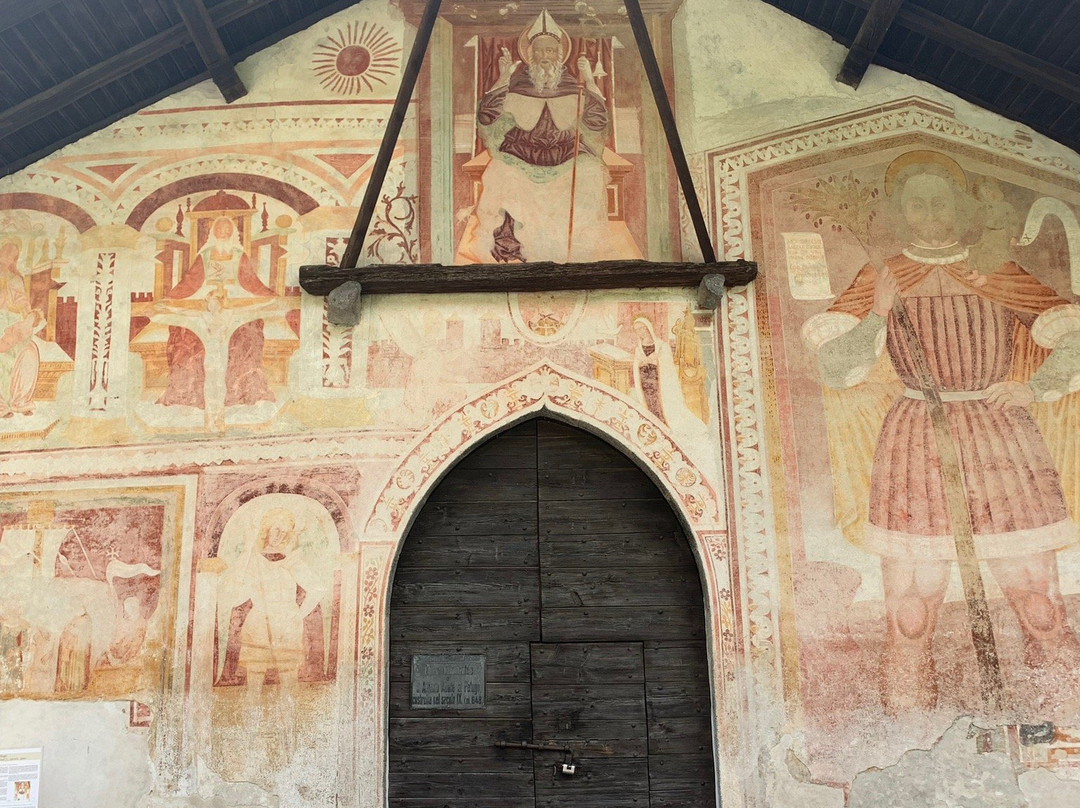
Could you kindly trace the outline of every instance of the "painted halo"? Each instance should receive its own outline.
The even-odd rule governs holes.
[[[523,62],[527,65],[531,63],[531,41],[529,37],[529,29],[525,29],[519,37],[518,46],[518,53]],[[562,44],[563,60],[564,65],[569,60],[572,48],[572,40],[569,34],[564,30],[560,29],[560,39]],[[550,36],[554,37],[550,34],[540,34],[540,36]]]
[[[896,182],[899,175],[903,170],[913,165],[931,165],[943,168],[962,190],[966,190],[968,186],[967,176],[962,167],[953,159],[940,152],[928,150],[916,150],[903,153],[891,162],[886,171],[884,183],[884,189],[886,196],[891,196],[896,188]]]

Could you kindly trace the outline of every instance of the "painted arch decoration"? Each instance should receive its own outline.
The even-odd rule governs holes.
[[[603,436],[613,436],[618,446],[630,450],[653,478],[657,480],[692,529],[723,527],[723,513],[713,485],[661,423],[633,402],[586,379],[544,362],[444,415],[406,454],[383,488],[365,528],[365,534],[403,535],[417,506],[451,463],[473,444],[527,414],[547,410],[555,414],[565,413],[575,422],[592,428]]]

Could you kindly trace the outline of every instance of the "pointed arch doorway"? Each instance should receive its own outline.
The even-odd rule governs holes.
[[[628,458],[598,438],[558,422],[536,418],[496,436],[464,458],[434,490],[410,530],[398,560],[390,601],[389,795],[390,808],[595,808],[635,806],[695,808],[716,805],[704,604],[696,561],[676,516],[653,482]]]

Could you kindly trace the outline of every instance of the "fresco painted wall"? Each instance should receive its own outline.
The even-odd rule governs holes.
[[[716,242],[725,257],[758,259],[764,279],[728,293],[718,313],[696,310],[691,290],[366,298],[357,328],[329,325],[322,300],[299,292],[298,266],[340,261],[412,37],[415,7],[367,0],[239,65],[251,93],[228,108],[208,83],[175,95],[0,182],[0,747],[46,746],[45,800],[66,805],[381,805],[385,802],[386,610],[393,562],[410,521],[439,477],[477,442],[519,419],[542,411],[601,434],[635,458],[662,487],[693,537],[706,590],[718,779],[725,806],[922,805],[966,791],[981,805],[1023,805],[1075,797],[1077,597],[1073,275],[1080,243],[1078,158],[912,80],[872,69],[859,95],[831,81],[844,49],[753,0],[686,0],[672,21],[676,103]],[[385,185],[363,261],[390,263],[694,257],[631,40],[617,9],[541,16],[542,3],[447,9]],[[945,391],[946,430],[960,457],[962,483],[940,484],[919,361]],[[961,577],[948,512],[958,493],[970,504],[975,560]],[[985,632],[972,639],[970,603],[986,602],[996,664]],[[897,290],[908,314],[889,313]]]
[[[725,222],[726,244],[775,268],[743,306],[743,316],[754,314],[760,332],[762,427],[772,444],[768,509],[775,519],[775,588],[761,592],[774,604],[775,646],[769,649],[789,711],[798,710],[796,745],[806,783],[848,784],[849,802],[917,794],[918,769],[879,776],[871,798],[859,774],[895,764],[909,749],[947,743],[961,722],[969,760],[984,765],[997,753],[1019,772],[1045,767],[1068,772],[1075,754],[1070,726],[1076,723],[1076,494],[1072,355],[1077,191],[1075,170],[1060,161],[1032,159],[1025,142],[992,137],[957,122],[946,108],[913,99],[803,127],[710,155],[717,220]],[[1025,799],[1013,776],[1008,799]],[[749,224],[749,244],[733,223]]]

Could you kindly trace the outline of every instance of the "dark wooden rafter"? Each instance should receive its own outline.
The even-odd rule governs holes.
[[[102,88],[114,81],[161,58],[165,54],[186,46],[192,41],[186,24],[180,23],[162,31],[146,40],[98,63],[92,67],[0,113],[0,138],[28,126],[79,98]],[[219,26],[231,22],[273,2],[273,0],[226,0],[213,8],[212,17],[214,23]],[[169,92],[175,92],[176,88],[170,88]]]
[[[194,43],[212,79],[228,104],[247,94],[247,89],[235,69],[233,62],[209,13],[202,0],[173,0],[191,39]]]
[[[109,115],[92,125],[66,135],[46,148],[27,154],[13,163],[0,165],[0,176],[11,174],[53,153],[58,149],[93,133],[158,101],[205,80],[206,74],[200,74],[184,80],[136,103]],[[295,22],[247,46],[235,55],[238,62],[261,51],[286,37],[307,29],[321,20],[354,5],[358,0],[337,0]],[[225,0],[210,9],[218,26],[240,19],[276,0]],[[180,24],[125,52],[143,51],[149,43],[163,42],[158,57],[188,44],[185,27]],[[56,101],[46,108],[33,104],[35,96],[18,107],[29,106],[30,115],[17,121],[17,125],[10,127],[11,131],[21,130],[43,117],[67,106],[64,102]],[[75,82],[72,98],[76,98],[109,83],[99,82],[93,69],[82,75],[88,77],[85,81]],[[0,138],[4,138],[4,121],[10,120],[12,110],[0,112]],[[155,61],[151,56],[125,71],[121,75]],[[52,98],[55,87],[47,91]]]
[[[903,0],[872,0],[855,38],[837,76],[837,80],[854,88],[858,87],[869,66],[873,61],[879,49],[903,4]]]
[[[0,32],[10,29],[43,12],[61,3],[63,0],[0,0]]]
[[[1080,103],[1080,76],[1007,44],[986,36],[913,3],[908,3],[901,6],[895,17],[894,24],[1007,72],[1075,103]],[[842,0],[848,4],[869,10],[878,0]],[[896,66],[896,70],[905,70],[905,66]],[[987,104],[985,99],[979,103]]]

